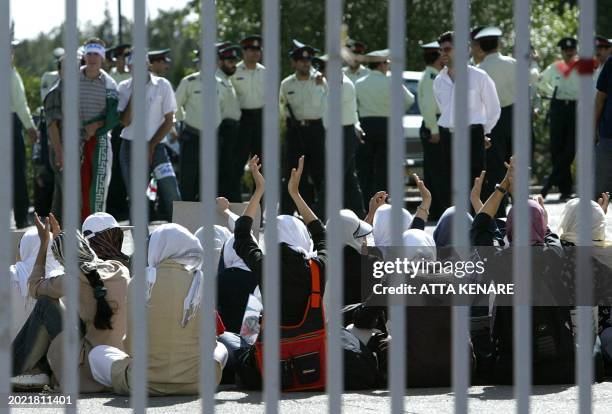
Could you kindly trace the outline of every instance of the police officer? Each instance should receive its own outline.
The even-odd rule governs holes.
[[[417,92],[419,110],[423,118],[420,130],[420,136],[423,147],[423,170],[425,183],[432,195],[429,218],[435,220],[451,205],[450,194],[446,190],[448,186],[440,180],[448,174],[440,174],[441,170],[447,170],[451,167],[445,162],[445,158],[442,153],[443,149],[449,147],[440,144],[440,134],[437,122],[440,112],[433,93],[433,81],[444,66],[442,62],[438,41],[421,45],[423,52],[423,58],[426,66],[419,81]]]
[[[120,165],[119,156],[114,156],[112,163],[112,171],[106,205],[106,211],[118,220],[125,220],[129,218],[129,206],[127,200],[127,190],[125,187]],[[126,56],[130,55],[131,51],[131,44],[120,44],[110,50],[110,59],[114,66],[110,69],[109,74],[115,81],[118,84],[125,80],[130,79],[132,75],[126,64]],[[111,143],[113,154],[119,154],[122,140],[120,136],[123,126],[118,124],[111,132]]]
[[[357,40],[349,39],[347,42],[346,47],[352,52],[353,56],[353,60],[345,67],[343,69],[344,74],[350,79],[353,84],[359,79],[365,76],[370,73],[370,70],[361,63],[364,61],[364,55],[367,49],[365,43]]]
[[[236,173],[241,176],[249,156],[256,154],[261,158],[262,150],[262,112],[264,101],[264,81],[265,67],[260,62],[262,54],[262,38],[258,35],[250,35],[240,41],[243,59],[236,67],[236,72],[231,79],[240,103],[241,114],[240,123],[239,142],[236,148],[235,160]]]
[[[360,217],[365,217],[366,213],[364,206],[362,193],[356,173],[355,164],[355,156],[356,150],[359,140],[358,135],[363,137],[363,132],[360,126],[357,113],[357,108],[355,90],[354,85],[344,73],[342,77],[341,96],[341,123],[343,131],[343,144],[344,196],[343,207],[351,210]],[[327,54],[313,59],[312,63],[315,68],[326,77],[326,64],[328,60]],[[324,127],[328,129],[327,112],[326,108],[323,115],[323,119]]]
[[[222,121],[218,129],[219,144],[218,149],[219,159],[219,184],[218,193],[232,202],[242,202],[241,191],[241,180],[243,173],[242,167],[239,172],[237,168],[236,154],[241,143],[239,134],[241,114],[240,103],[236,91],[230,79],[236,72],[236,66],[239,60],[241,48],[237,45],[223,43],[217,48],[218,58],[218,68],[216,74],[219,93],[218,97]]]
[[[154,50],[148,52],[148,57],[150,64],[150,70],[155,76],[164,77],[167,75],[171,61],[171,58],[169,57],[170,49],[162,49],[160,50]]]
[[[608,39],[602,36],[598,35],[595,39],[595,48],[596,52],[595,57],[597,61],[598,66],[594,74],[594,80],[597,84],[598,77],[607,59],[612,53],[612,39]]]
[[[542,72],[540,80],[537,85],[540,92],[543,96],[551,100],[549,116],[550,124],[550,147],[553,166],[551,174],[546,178],[541,193],[544,198],[553,186],[557,186],[561,194],[560,200],[565,201],[572,197],[572,184],[571,167],[575,154],[575,127],[576,105],[579,88],[579,75],[572,67],[577,59],[577,40],[570,37],[565,37],[558,42],[563,59],[553,63]]]
[[[361,125],[365,133],[365,144],[359,147],[359,165],[357,165],[357,171],[364,198],[364,205],[368,205],[370,199],[376,192],[387,188],[387,122],[390,115],[391,105],[390,97],[391,79],[387,74],[390,64],[388,49],[371,52],[366,55],[368,66],[371,71],[368,75],[358,80],[355,85],[358,111]],[[402,84],[405,108],[409,108],[414,103],[414,95]]]
[[[469,64],[476,66],[481,62],[484,57],[484,53],[481,48],[479,42],[475,38],[478,33],[485,27],[483,26],[474,26],[470,31],[470,60]]]
[[[41,102],[43,101],[49,91],[55,84],[59,79],[60,76],[57,67],[59,64],[59,59],[63,56],[65,52],[63,48],[59,47],[53,50],[54,61],[56,68],[55,70],[49,71],[44,72],[41,78],[40,91]]]
[[[300,156],[305,154],[304,177],[300,184],[300,189],[308,190],[306,182],[310,180],[312,184],[312,192],[306,191],[302,193],[308,204],[312,206],[318,217],[325,217],[325,132],[322,120],[327,90],[327,84],[322,74],[312,68],[311,61],[317,51],[312,47],[293,39],[293,47],[290,53],[292,68],[296,71],[281,82],[279,96],[281,115],[286,121],[284,180],[289,180],[291,169],[296,165]],[[287,185],[282,185],[283,193],[281,204],[281,214],[292,214],[296,207],[288,196]]]
[[[180,82],[175,94],[177,105],[176,119],[184,124],[179,138],[180,148],[181,146],[179,163],[180,167],[179,186],[183,201],[200,201],[200,187],[199,183],[200,173],[200,132],[203,127],[202,121],[203,107],[200,72],[196,72],[183,78]],[[214,109],[216,114],[214,129],[218,128],[222,119],[218,99]],[[217,78],[216,91],[218,97],[219,81]],[[199,62],[199,56],[193,62]]]
[[[512,146],[513,106],[515,98],[515,84],[516,62],[514,58],[502,55],[499,51],[500,46],[499,41],[503,31],[496,27],[489,27],[481,29],[473,39],[478,42],[484,56],[478,67],[486,72],[494,82],[501,107],[501,113],[499,119],[490,134],[491,146],[486,152],[486,163],[487,171],[482,196],[485,201],[495,190],[495,185],[502,181],[506,173],[505,162],[509,162],[512,155]],[[497,213],[497,217],[506,217],[507,197],[504,197]]]
[[[26,164],[24,140],[22,136],[22,129],[26,130],[31,145],[38,141],[38,132],[33,122],[26,98],[23,82],[15,67],[11,65],[11,108],[13,120],[13,186],[14,190],[13,199],[14,217],[17,228],[23,228],[29,226],[28,215],[29,202],[26,175]],[[12,52],[11,61],[14,57],[14,48],[20,43],[13,40],[11,52]]]

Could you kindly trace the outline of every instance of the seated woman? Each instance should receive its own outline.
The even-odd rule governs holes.
[[[280,321],[282,325],[296,325],[302,320],[311,292],[311,263],[316,263],[320,274],[322,295],[324,291],[327,254],[325,236],[325,227],[302,198],[298,188],[304,164],[304,156],[299,159],[298,169],[293,168],[288,185],[289,193],[304,221],[303,222],[293,216],[279,215],[276,222],[280,247]],[[265,255],[251,235],[251,225],[264,192],[265,182],[260,170],[259,158],[255,156],[248,162],[255,182],[255,190],[242,216],[236,221],[234,233],[235,240],[233,246],[237,254],[252,272],[263,293],[262,263]],[[250,371],[248,380],[239,365],[243,365],[242,354],[249,351],[250,347],[236,335],[225,333],[221,339],[230,351],[230,362],[238,373],[238,380],[243,386],[254,387],[258,386],[256,376]]]
[[[88,241],[91,247],[99,258],[103,260],[115,260],[120,262],[129,268],[130,266],[130,257],[123,253],[122,250],[124,235],[123,230],[132,226],[120,226],[113,216],[104,212],[97,212],[87,217],[82,225],[82,232],[84,236]]]
[[[10,273],[12,290],[11,311],[11,320],[12,318],[10,337],[11,341],[14,340],[17,334],[28,318],[34,307],[35,303],[34,299],[29,297],[27,284],[37,256],[40,245],[40,240],[36,228],[31,228],[24,233],[19,243],[16,263],[9,268]],[[45,278],[58,276],[64,272],[62,266],[57,262],[53,256],[50,245],[47,250],[47,259],[45,269]]]
[[[227,240],[232,236],[232,232],[227,228],[223,226],[219,225],[214,225],[214,256],[213,261],[214,265],[213,272],[215,275],[218,273],[219,269],[221,254],[224,245]],[[204,237],[205,235],[203,227],[200,227],[194,234],[196,238],[200,241],[202,248],[204,248]],[[204,269],[202,266],[202,272]]]
[[[63,306],[59,300],[64,294],[63,286],[66,281],[66,274],[51,278],[45,278],[45,271],[50,225],[53,231],[52,252],[59,263],[64,264],[64,243],[65,237],[53,215],[46,219],[44,225],[36,214],[35,221],[40,242],[37,258],[28,281],[28,289],[31,296],[37,300],[34,310],[13,342],[13,375],[12,382],[15,387],[40,387],[44,385],[57,383],[61,388],[64,383],[62,345],[62,318]],[[89,363],[86,357],[90,350],[99,345],[107,345],[123,350],[126,330],[127,298],[129,275],[127,268],[117,261],[104,261],[99,259],[90,247],[86,239],[77,231],[77,257],[79,269],[79,316],[84,327],[84,335],[81,339],[78,354],[71,357],[78,358],[80,383],[79,388],[81,392],[100,392],[107,389],[104,385],[94,380]]]
[[[200,330],[200,315],[199,310],[202,286],[202,274],[200,270],[203,252],[199,240],[185,228],[177,224],[169,223],[157,227],[150,235],[148,250],[147,282],[149,347],[148,352],[148,391],[150,395],[197,395],[199,390]],[[132,367],[132,358],[124,351],[111,346],[98,346],[88,354],[94,378],[100,383],[112,388],[115,393],[126,395],[130,393],[130,374]],[[215,354],[217,384],[219,381],[228,353],[222,344],[217,343]],[[130,334],[132,329],[130,317],[126,348],[133,353]],[[217,324],[217,334],[222,333],[224,328],[219,318]]]

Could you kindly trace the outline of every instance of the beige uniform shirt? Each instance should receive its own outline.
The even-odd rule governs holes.
[[[427,66],[423,72],[421,79],[419,80],[417,92],[419,109],[426,127],[433,134],[439,134],[439,129],[437,123],[437,116],[440,112],[434,96],[433,86],[433,82],[439,72],[437,69],[431,66]]]
[[[257,62],[255,69],[248,69],[243,61],[237,65],[236,73],[230,78],[238,97],[241,109],[259,109],[263,107],[264,103],[264,81],[265,67]]]
[[[294,115],[298,121],[321,119],[323,116],[325,105],[324,101],[327,91],[327,83],[323,79],[323,84],[317,85],[315,79],[319,72],[312,72],[308,80],[298,80],[295,74],[289,76],[282,81],[280,87],[279,99],[281,116],[287,118],[290,116],[286,106],[288,104],[290,105]]]
[[[16,114],[26,130],[34,128],[34,124],[31,115],[27,102],[23,82],[15,67],[11,67],[11,111]]]
[[[182,79],[175,93],[177,108],[176,117],[177,121],[183,121],[188,125],[193,128],[200,130],[202,129],[202,117],[203,113],[201,89],[201,80],[200,73],[196,72]],[[221,122],[221,114],[218,99],[215,108],[216,118],[215,116],[216,123],[215,127],[218,127]],[[219,94],[219,80],[217,80],[216,85],[217,97]]]
[[[346,76],[355,84],[357,80],[371,73],[371,70],[362,65],[360,65],[354,73],[351,68],[347,66],[343,68],[343,71]]]
[[[239,121],[241,117],[241,112],[239,100],[236,91],[229,78],[219,68],[216,73],[216,76],[218,80],[218,97],[221,115],[221,120],[228,119]]]
[[[486,72],[491,78],[494,81],[501,107],[505,107],[513,104],[515,100],[515,84],[516,60],[511,57],[500,55],[502,54],[498,52],[489,54],[479,63],[478,67]]]
[[[356,89],[357,103],[359,115],[360,118],[369,117],[390,117],[390,111],[391,100],[390,96],[391,78],[378,70],[374,70],[368,75],[363,78],[359,79],[355,85]],[[414,96],[402,83],[401,87],[403,91],[405,108],[409,108],[414,102]]]
[[[343,126],[354,125],[358,123],[357,109],[355,89],[354,85],[345,74],[342,79],[341,94],[341,125]],[[325,102],[325,106],[323,118],[324,127],[328,127],[327,102],[327,95],[324,100]]]
[[[59,75],[58,71],[48,71],[43,74],[41,78],[40,91],[41,101],[43,101],[49,91],[55,84],[59,79]]]
[[[538,89],[543,96],[551,98],[555,95],[555,99],[564,100],[577,100],[579,91],[579,76],[575,70],[571,71],[568,77],[566,77],[559,71],[558,62],[555,62],[550,65],[541,73],[540,80],[537,85]]]

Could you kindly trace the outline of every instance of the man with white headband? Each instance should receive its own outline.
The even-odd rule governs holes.
[[[105,210],[106,198],[111,175],[112,161],[112,152],[110,138],[110,132],[119,122],[117,110],[118,98],[116,81],[101,68],[105,58],[105,43],[97,38],[91,38],[83,45],[83,52],[86,65],[80,69],[79,84],[79,112],[81,124],[81,144],[82,148],[81,179],[82,199],[81,220],[93,213]]]

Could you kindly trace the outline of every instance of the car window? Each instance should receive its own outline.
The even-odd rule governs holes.
[[[417,100],[417,96],[418,80],[406,79],[404,79],[404,83],[407,88],[414,96],[414,102],[413,104],[406,112],[407,115],[419,115],[420,113]]]

